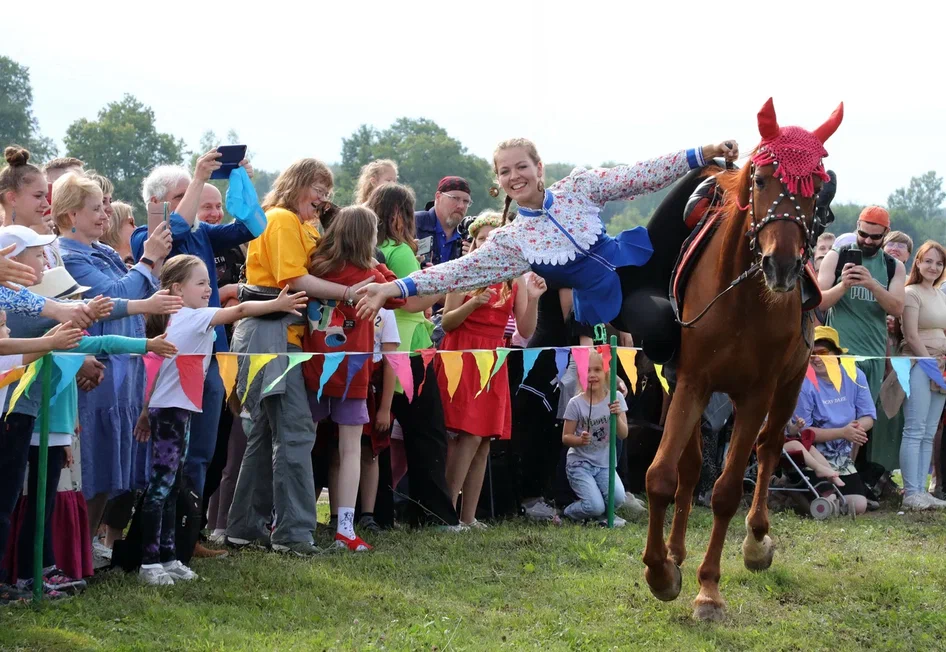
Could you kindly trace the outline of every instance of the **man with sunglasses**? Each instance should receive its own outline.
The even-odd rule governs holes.
[[[839,332],[841,345],[850,350],[850,355],[875,356],[879,359],[857,361],[857,366],[863,370],[868,382],[872,399],[877,400],[884,375],[887,340],[886,316],[890,315],[896,318],[901,317],[905,296],[905,269],[903,263],[891,257],[882,250],[882,243],[890,228],[889,212],[880,206],[869,206],[862,211],[857,222],[855,243],[833,249],[823,259],[819,272],[819,284],[823,292],[822,310],[828,310],[827,324]],[[849,249],[860,249],[862,261],[859,265],[848,262],[839,270],[837,265]],[[875,461],[874,444],[870,442],[867,454],[870,461]],[[890,447],[885,444],[879,447],[885,450]]]

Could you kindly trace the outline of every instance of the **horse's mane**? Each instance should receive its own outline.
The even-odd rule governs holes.
[[[715,177],[719,188],[723,194],[723,202],[719,209],[719,215],[722,220],[736,219],[744,213],[749,201],[751,165],[746,165],[739,169],[711,172]],[[751,157],[756,153],[752,151]]]

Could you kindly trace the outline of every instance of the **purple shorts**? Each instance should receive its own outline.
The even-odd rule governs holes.
[[[343,399],[334,397],[322,396],[321,400],[316,400],[317,393],[309,391],[309,404],[313,420],[318,422],[328,418],[337,425],[361,426],[370,421],[367,408],[366,399],[349,398]]]

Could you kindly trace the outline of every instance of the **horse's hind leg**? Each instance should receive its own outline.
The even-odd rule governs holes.
[[[736,417],[734,429],[724,469],[714,486],[711,500],[714,517],[709,546],[698,572],[700,591],[694,602],[694,618],[701,620],[721,620],[725,614],[725,603],[719,591],[721,554],[729,524],[741,501],[746,464],[759,432],[759,428],[765,416],[772,393],[770,388],[761,388],[749,398],[734,399]]]
[[[702,464],[701,446],[702,442],[700,429],[698,425],[684,449],[678,464],[678,484],[674,500],[675,510],[669,540],[669,555],[677,566],[681,566],[686,558],[686,552],[685,541],[688,519],[691,509],[695,487],[699,480]]]
[[[774,556],[774,544],[769,536],[768,501],[770,479],[779,461],[784,443],[784,427],[790,419],[795,408],[797,393],[804,376],[800,376],[782,385],[777,389],[769,410],[768,420],[763,431],[758,437],[757,454],[759,462],[757,482],[752,505],[746,520],[747,534],[743,544],[744,565],[750,570],[759,571],[769,568]]]
[[[649,503],[649,520],[647,541],[643,559],[647,567],[645,577],[655,597],[664,601],[673,600],[678,596],[682,586],[682,580],[679,568],[669,556],[664,540],[664,522],[667,507],[678,489],[678,466],[683,451],[692,436],[708,397],[705,392],[694,389],[682,377],[675,390],[668,414],[662,439],[657,454],[646,475],[646,485]]]

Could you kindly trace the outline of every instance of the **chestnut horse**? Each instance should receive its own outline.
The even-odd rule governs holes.
[[[717,218],[718,226],[689,276],[681,323],[703,317],[682,330],[676,368],[676,384],[657,456],[647,473],[646,484],[650,507],[648,537],[644,556],[646,579],[655,597],[668,602],[680,594],[682,583],[680,568],[686,557],[685,536],[692,498],[701,468],[700,416],[712,392],[727,392],[735,406],[735,425],[724,470],[712,490],[713,527],[708,549],[698,572],[700,591],[694,603],[694,618],[717,621],[725,615],[725,604],[719,590],[721,554],[728,526],[742,499],[744,473],[754,445],[759,463],[755,494],[746,520],[747,534],[743,544],[744,563],[751,571],[768,569],[774,555],[767,510],[768,485],[784,444],[783,428],[792,416],[810,356],[811,323],[803,318],[802,284],[813,245],[816,194],[826,176],[820,159],[827,154],[822,145],[837,128],[843,115],[843,103],[815,133],[796,127],[778,127],[771,98],[757,116],[762,142],[753,153],[751,163],[740,170],[721,171],[715,176],[723,197]],[[676,504],[668,545],[664,539],[665,513],[672,500]]]

